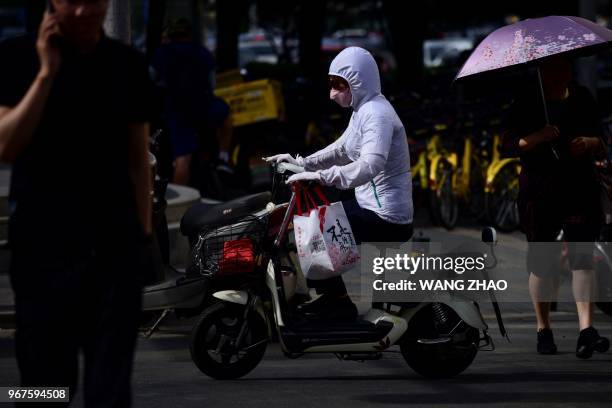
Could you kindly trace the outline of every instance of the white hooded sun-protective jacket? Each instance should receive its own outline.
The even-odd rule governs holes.
[[[349,47],[342,51],[331,63],[329,74],[344,78],[349,83],[352,96],[351,106],[354,110],[347,128],[339,139],[324,149],[305,158],[303,164],[307,171],[319,171],[322,183],[342,189],[354,188],[357,201],[361,207],[373,211],[386,221],[397,224],[407,224],[413,221],[412,180],[410,172],[410,160],[406,133],[402,123],[392,106],[382,94],[378,69],[375,60],[369,52],[359,47]]]

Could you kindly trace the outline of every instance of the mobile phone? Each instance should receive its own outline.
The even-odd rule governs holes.
[[[57,47],[61,47],[62,45],[62,39],[61,34],[56,34],[58,35],[55,35],[50,39],[53,46]],[[46,0],[47,9],[49,13],[55,13],[55,8],[53,4],[52,0]]]

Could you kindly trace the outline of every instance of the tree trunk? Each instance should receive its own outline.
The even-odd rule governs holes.
[[[238,68],[238,45],[241,20],[246,14],[246,6],[247,2],[244,0],[223,0],[216,2],[217,24],[217,35],[216,58],[219,71],[223,71]]]
[[[391,47],[397,60],[398,70],[398,79],[402,87],[416,88],[422,83],[423,73],[423,45],[425,32],[427,28],[426,24],[427,18],[427,4],[423,1],[407,1],[383,0],[383,12],[388,25]]]
[[[299,3],[299,9],[297,17],[297,25],[299,41],[299,64],[303,75],[312,81],[316,82],[320,80],[320,76],[325,74],[324,70],[321,66],[321,46],[325,22],[326,0],[301,0]]]
[[[159,47],[161,43],[164,19],[166,7],[166,0],[149,0],[147,31],[146,49],[146,53],[148,61],[151,61],[156,51]]]
[[[587,58],[582,58],[577,60],[577,76],[578,82],[587,87],[593,95],[597,94],[598,73],[597,68],[597,56],[592,56]],[[597,5],[595,0],[580,0],[579,5],[579,15],[592,21],[595,21],[597,12]]]
[[[106,34],[110,37],[120,41],[127,45],[131,45],[131,15],[130,0],[110,0],[109,2],[108,11],[104,27]]]

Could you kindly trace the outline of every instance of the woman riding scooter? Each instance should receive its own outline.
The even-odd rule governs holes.
[[[407,242],[412,236],[413,210],[409,152],[405,130],[401,121],[392,106],[381,93],[380,76],[375,60],[369,52],[359,47],[349,47],[338,54],[331,64],[329,72],[330,98],[344,108],[352,108],[353,112],[347,128],[339,139],[325,148],[305,158],[282,154],[266,158],[266,161],[287,162],[303,167],[306,171],[289,178],[288,183],[300,181],[314,181],[341,189],[355,189],[355,199],[342,202],[357,242]],[[306,315],[335,320],[353,320],[357,315],[357,308],[350,299],[341,276],[324,280],[308,280],[308,285],[316,290],[320,297],[299,306],[299,310]]]

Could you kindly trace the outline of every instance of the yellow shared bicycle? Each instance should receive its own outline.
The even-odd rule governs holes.
[[[453,192],[457,199],[464,203],[469,212],[479,218],[484,218],[499,230],[509,232],[516,230],[519,225],[519,219],[517,203],[519,183],[519,177],[521,169],[519,160],[515,158],[501,158],[500,151],[501,138],[498,132],[493,133],[491,146],[490,150],[486,146],[486,139],[476,138],[472,124],[468,122],[464,126],[465,132],[463,136],[463,150],[461,156],[454,151],[445,158],[452,167],[453,181]],[[492,128],[499,125],[498,121],[493,121],[489,124]]]
[[[411,169],[414,185],[420,187],[422,191],[426,191],[427,193],[429,208],[431,217],[434,224],[441,225],[448,229],[453,228],[456,224],[458,216],[458,206],[456,197],[453,191],[453,167],[448,160],[449,153],[442,144],[441,139],[441,133],[446,129],[446,125],[434,125],[434,134],[427,140],[425,149],[418,154],[416,162]]]
[[[517,203],[519,190],[519,177],[521,170],[521,165],[518,158],[501,158],[500,151],[501,138],[498,132],[493,135],[493,153],[491,162],[487,169],[485,185],[485,208],[488,220],[500,231],[509,232],[515,231],[519,226],[519,216]]]
[[[464,204],[469,213],[479,218],[483,218],[485,213],[485,206],[484,189],[486,172],[490,162],[490,155],[487,147],[476,138],[474,132],[474,126],[473,122],[466,122],[462,127],[461,133],[463,142],[462,154],[460,158],[456,152],[451,153],[448,159],[454,169],[453,190],[458,199]]]

